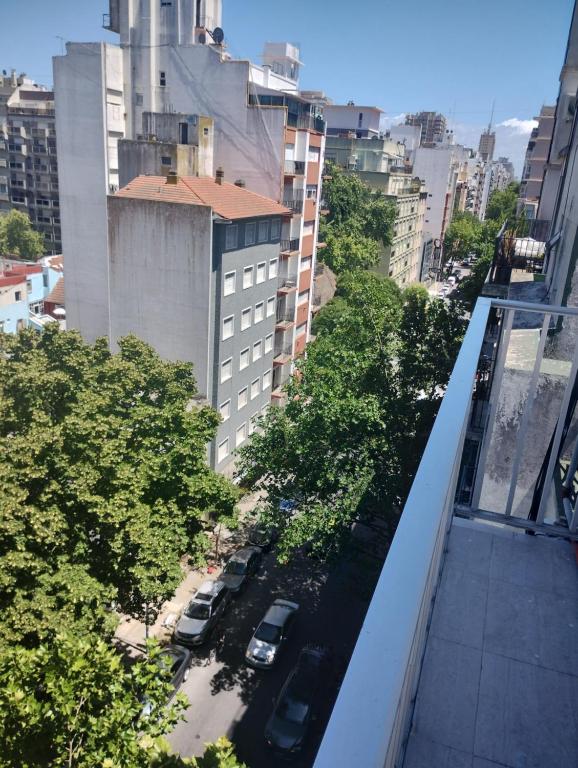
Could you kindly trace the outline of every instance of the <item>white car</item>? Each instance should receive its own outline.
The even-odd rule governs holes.
[[[272,667],[278,657],[281,648],[289,633],[296,614],[299,609],[299,605],[289,601],[278,599],[273,603],[256,629],[247,649],[245,656],[247,664],[255,668],[268,669]]]

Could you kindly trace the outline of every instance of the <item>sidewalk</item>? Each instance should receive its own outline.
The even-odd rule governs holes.
[[[244,521],[253,510],[260,499],[259,495],[254,493],[245,495],[238,503],[239,515],[239,528],[233,532],[221,527],[219,545],[219,563],[209,563],[208,567],[198,570],[191,570],[187,573],[171,599],[163,604],[156,622],[149,627],[149,637],[153,637],[162,642],[167,642],[170,638],[174,627],[182,611],[204,580],[214,579],[221,573],[224,562],[231,553],[245,543],[245,528]],[[124,616],[122,616],[115,633],[115,639],[124,645],[125,644],[137,651],[144,648],[145,638],[145,626],[143,622]]]

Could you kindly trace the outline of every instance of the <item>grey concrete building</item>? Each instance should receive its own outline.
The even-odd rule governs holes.
[[[139,176],[108,200],[109,228],[109,307],[111,344],[128,333],[137,333],[140,338],[151,344],[164,359],[193,362],[199,393],[223,416],[217,437],[209,447],[209,462],[216,470],[229,474],[233,471],[235,449],[242,445],[255,428],[256,419],[270,405],[275,362],[283,351],[275,346],[276,327],[285,321],[282,304],[289,299],[296,302],[297,282],[286,277],[281,260],[281,224],[290,211],[277,203],[238,186],[224,182],[219,173],[216,179],[171,176],[166,177]]]
[[[445,141],[446,137],[447,120],[443,114],[430,111],[422,111],[418,113],[406,115],[406,125],[413,126],[421,126],[421,146],[430,147]]]
[[[0,214],[15,209],[27,214],[33,226],[45,236],[46,253],[53,254],[61,252],[61,232],[55,123],[54,94],[39,86],[23,74],[18,75],[14,71],[9,75],[0,75]]]

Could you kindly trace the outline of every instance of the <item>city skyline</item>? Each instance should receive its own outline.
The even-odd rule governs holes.
[[[333,3],[330,19],[322,9],[298,0],[292,12],[271,12],[271,7],[262,0],[255,0],[248,6],[241,7],[230,0],[224,4],[223,24],[230,55],[260,62],[262,47],[267,40],[292,40],[301,45],[303,63],[301,86],[305,89],[322,89],[337,103],[375,104],[384,110],[390,125],[407,112],[432,109],[444,113],[457,141],[477,148],[480,133],[486,128],[495,99],[496,155],[510,156],[519,176],[533,119],[543,105],[555,103],[559,73],[573,2],[566,0],[548,8],[536,1],[510,0],[505,4],[492,0],[485,7],[486,17],[500,19],[500,28],[516,29],[516,40],[530,39],[534,29],[540,29],[540,43],[526,59],[521,73],[519,47],[510,43],[497,49],[488,27],[477,19],[475,6],[466,7],[454,0],[445,0],[432,9],[422,0],[417,2],[417,22],[410,27],[401,8],[386,7],[376,1],[366,6],[368,24],[361,29],[384,29],[382,44],[368,47],[363,34],[352,34],[350,11],[343,0]],[[4,10],[5,36],[0,35],[3,53],[2,68],[20,70],[49,87],[52,83],[51,57],[60,53],[66,41],[115,40],[100,27],[102,14],[108,12],[108,0],[96,0],[80,9],[70,0],[57,0],[49,7],[37,0],[29,4],[37,24],[31,29],[28,16],[23,17],[14,5]],[[351,56],[334,56],[335,43],[346,39]],[[26,35],[32,45],[21,46],[22,35]],[[480,55],[485,45],[488,54],[481,65]]]

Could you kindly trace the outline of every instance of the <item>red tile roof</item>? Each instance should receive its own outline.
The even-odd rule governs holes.
[[[24,263],[20,264],[12,263],[4,272],[5,276],[18,275],[26,275],[37,274],[42,273],[43,269],[42,265],[36,264],[28,264]]]
[[[10,276],[0,276],[0,287],[7,287],[26,283],[26,279],[25,275],[12,275]]]
[[[47,262],[50,268],[56,271],[63,271],[64,262],[63,255],[59,254],[60,255],[54,255],[47,258]]]
[[[207,206],[224,219],[231,220],[260,217],[275,215],[287,216],[291,215],[291,211],[273,200],[227,182],[220,184],[210,178],[188,177],[180,177],[175,185],[167,183],[165,177],[149,176],[138,176],[116,194],[118,197]]]
[[[64,278],[60,277],[56,284],[48,296],[43,300],[47,303],[63,306],[65,305],[64,288]]]

